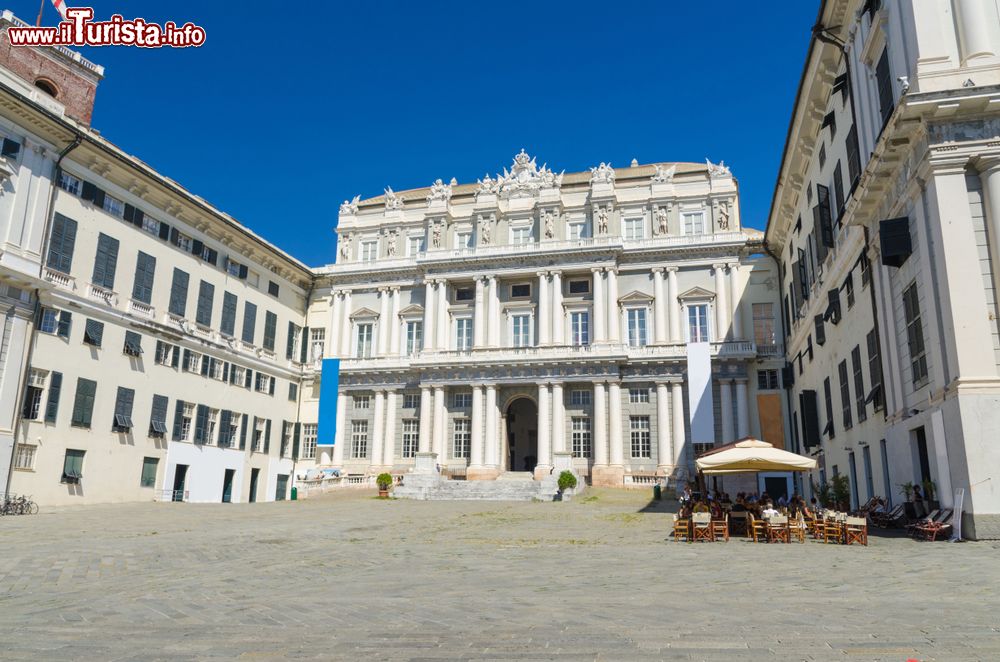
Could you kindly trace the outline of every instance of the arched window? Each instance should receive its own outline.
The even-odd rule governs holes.
[[[58,90],[54,83],[47,79],[41,78],[35,81],[35,86],[54,98],[58,97]]]

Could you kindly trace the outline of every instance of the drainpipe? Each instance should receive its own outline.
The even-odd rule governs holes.
[[[36,287],[34,291],[35,303],[30,331],[27,340],[27,348],[15,404],[14,421],[12,428],[14,445],[3,493],[9,494],[14,468],[14,463],[17,452],[17,443],[22,416],[22,406],[30,371],[31,361],[41,313],[40,294],[40,289]],[[82,143],[83,135],[76,133],[73,140],[61,151],[55,164],[50,194],[45,213],[45,223],[40,258],[41,262],[40,269],[44,269],[44,264],[48,250],[56,190],[61,172],[61,164],[65,157]]]

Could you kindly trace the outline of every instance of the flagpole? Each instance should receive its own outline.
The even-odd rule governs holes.
[[[40,27],[42,19],[46,0],[41,0],[40,8],[39,11],[36,22],[36,27]]]

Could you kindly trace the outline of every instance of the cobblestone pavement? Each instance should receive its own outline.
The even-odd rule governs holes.
[[[654,660],[1000,660],[1000,612],[998,546],[993,543],[919,543],[901,538],[874,538],[869,548],[808,544],[756,545],[743,541],[693,545],[668,541],[666,505],[648,508],[647,494],[593,490],[571,503],[516,503],[380,501],[360,492],[298,502],[236,505],[135,504],[44,511],[36,517],[0,518],[0,659],[90,660],[315,659],[433,660]]]

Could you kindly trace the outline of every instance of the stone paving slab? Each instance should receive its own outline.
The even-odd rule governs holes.
[[[904,538],[872,536],[870,548],[818,544],[756,545],[742,540],[698,545],[670,541],[668,503],[649,504],[646,492],[590,490],[585,497],[566,503],[514,503],[381,501],[362,491],[297,502],[219,505],[137,504],[51,510],[32,517],[0,518],[0,660],[223,660],[228,659],[529,660],[1000,660],[1000,568],[997,543],[919,543]]]

